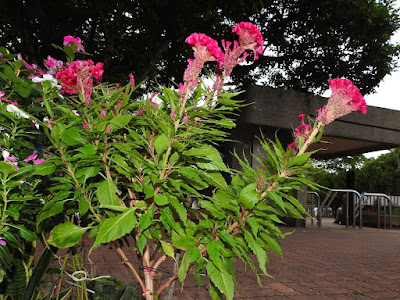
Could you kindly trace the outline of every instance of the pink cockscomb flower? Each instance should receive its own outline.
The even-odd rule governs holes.
[[[218,45],[218,42],[211,38],[205,34],[201,33],[193,33],[188,37],[186,38],[185,42],[189,44],[193,49],[195,53],[195,56],[204,62],[218,60],[223,53],[221,49]]]
[[[253,24],[249,22],[240,22],[233,28],[232,32],[239,35],[239,41],[241,45],[246,49],[252,50],[255,56],[254,59],[257,60],[258,58],[258,54],[262,54],[263,52],[264,41],[261,33],[257,27]]]
[[[170,115],[173,120],[175,120],[176,116],[174,111],[171,107],[171,110]]]
[[[2,246],[6,246],[7,244],[7,242],[5,240],[1,239],[0,240],[0,245]]]
[[[101,80],[102,76],[104,72],[103,67],[104,64],[102,62],[98,62],[91,70],[91,71],[93,75],[97,80]]]
[[[187,122],[189,120],[190,116],[191,115],[187,115],[183,117],[182,122],[183,124]]]
[[[129,75],[130,81],[130,85],[131,89],[134,89],[135,87],[135,80],[133,75],[132,74],[131,72]]]
[[[103,120],[106,116],[106,113],[105,109],[101,107],[101,117]]]
[[[82,42],[80,38],[79,37],[75,38],[71,36],[65,36],[64,38],[63,45],[66,46],[70,46],[71,41],[72,42],[76,44],[78,46],[77,51],[78,52],[83,51],[81,52],[85,52],[85,50],[82,44]]]
[[[44,64],[45,66],[48,70],[47,74],[55,75],[56,74],[58,70],[62,69],[63,65],[63,63],[61,60],[57,60],[50,56],[48,56],[47,59],[44,60]]]
[[[354,111],[359,111],[364,114],[367,112],[367,106],[365,101],[358,88],[354,86],[350,80],[342,78],[335,79],[329,79],[329,85],[332,91],[332,94],[328,101],[328,104],[321,109],[317,111],[318,113],[317,120],[325,124],[328,124],[340,117],[348,114]]]

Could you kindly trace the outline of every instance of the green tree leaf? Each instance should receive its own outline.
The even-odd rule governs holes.
[[[43,176],[52,174],[56,170],[56,166],[54,164],[46,163],[41,163],[43,164],[36,165],[35,168],[35,174],[37,175],[41,175]]]
[[[137,219],[135,213],[136,208],[134,207],[128,209],[124,212],[114,217],[110,218],[105,218],[101,221],[98,234],[94,243],[92,247],[92,250],[99,246],[101,244],[110,242],[115,240],[124,236],[133,230],[137,224]]]
[[[154,201],[157,205],[162,206],[163,206],[169,203],[168,197],[165,195],[160,195],[158,194],[154,196]]]
[[[213,262],[209,262],[206,266],[208,276],[209,274],[210,279],[214,284],[220,291],[220,292],[224,294],[228,300],[229,300],[233,299],[234,289],[233,279],[231,275],[224,269],[219,269],[215,266]]]
[[[218,150],[213,147],[209,145],[204,145],[200,147],[188,150],[183,153],[186,156],[193,156],[197,157],[196,161],[196,165],[201,169],[218,171],[224,171],[229,172],[223,161]]]
[[[164,252],[167,256],[174,258],[175,253],[174,250],[173,246],[170,244],[166,242],[161,240],[161,245]]]
[[[267,274],[266,268],[267,258],[267,252],[259,245],[250,232],[246,231],[244,233],[245,239],[249,247],[256,256],[258,260],[260,269],[265,273],[263,274]]]
[[[240,203],[247,209],[251,209],[258,203],[260,199],[260,195],[257,190],[257,184],[255,183],[250,183],[240,191],[239,198]]]
[[[154,150],[155,149],[157,154],[160,155],[166,150],[170,144],[170,140],[169,139],[165,134],[162,134],[155,137],[153,142],[154,146]]]
[[[24,226],[26,225],[21,224],[13,225],[9,224],[9,226],[16,228],[19,230],[19,233],[21,237],[31,242],[32,242],[38,239],[38,237],[35,233],[30,230],[29,230]]]
[[[85,167],[76,171],[75,176],[76,174],[76,178],[84,177],[84,181],[85,183],[87,179],[95,176],[98,175],[99,171],[99,167]]]
[[[82,235],[91,227],[79,227],[71,222],[67,222],[58,225],[54,227],[50,234],[50,239],[49,237],[48,243],[56,247],[61,248],[66,248],[74,246],[82,240]]]
[[[77,149],[76,150],[81,152],[83,155],[87,156],[91,156],[96,154],[98,148],[92,144],[85,144],[84,146]]]
[[[128,125],[128,124],[132,118],[132,116],[131,116],[121,115],[123,116],[118,116],[113,118],[110,122],[110,130],[113,131],[117,130]]]
[[[101,205],[119,205],[119,200],[117,194],[117,188],[116,183],[109,179],[106,179],[98,185],[96,193],[98,198]]]
[[[72,146],[80,144],[86,144],[87,142],[87,140],[82,136],[81,135],[79,130],[78,127],[70,127],[61,133],[61,137],[62,141],[66,143],[68,145]]]
[[[174,196],[170,196],[169,199],[169,201],[175,210],[178,214],[181,221],[186,225],[187,217],[187,211],[183,204],[180,203],[178,199]]]

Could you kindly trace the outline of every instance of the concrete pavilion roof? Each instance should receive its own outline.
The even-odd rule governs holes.
[[[328,143],[317,143],[314,148],[325,148],[317,153],[316,158],[328,158],[359,154],[372,151],[389,149],[396,147],[400,147],[400,111],[396,111],[382,108],[373,107],[369,107],[366,115],[356,112],[340,118],[325,127],[325,133],[322,140]],[[262,128],[286,130],[288,132],[300,124],[297,116],[303,112],[306,116],[315,117],[317,110],[327,103],[327,98],[304,93],[272,88],[261,86],[249,86],[244,96],[248,103],[254,103],[244,108],[243,108],[238,121],[238,127],[246,128],[246,126],[252,127],[256,126]]]

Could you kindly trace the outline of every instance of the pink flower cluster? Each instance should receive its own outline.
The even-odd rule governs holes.
[[[75,38],[71,36],[65,36],[64,38],[63,45],[66,46],[71,46],[71,43],[75,43],[78,46],[77,51],[78,52],[83,51],[81,52],[85,52],[85,50],[82,44],[82,42],[80,38],[79,37]]]
[[[258,54],[262,54],[263,52],[264,41],[261,33],[257,27],[253,24],[249,22],[240,22],[233,28],[232,32],[239,35],[239,39],[240,45],[246,49],[253,50],[255,57],[254,59],[257,60],[258,58]]]
[[[73,62],[69,64],[67,68],[62,69],[56,73],[56,77],[61,83],[62,88],[69,94],[77,94],[78,92],[82,92],[85,94],[86,104],[88,105],[90,101],[90,96],[92,92],[93,82],[92,76],[99,81],[100,81],[104,72],[103,67],[103,63],[99,62],[95,65],[92,60],[79,60]]]
[[[202,33],[193,33],[188,37],[186,38],[185,42],[189,44],[193,49],[195,53],[195,57],[197,57],[204,62],[218,60],[223,54],[221,49],[218,45],[218,42],[213,39]]]
[[[308,124],[307,124],[304,122],[305,114],[302,114],[298,115],[298,118],[301,123],[301,125],[297,126],[294,131],[294,132],[297,137],[295,140],[295,141],[288,145],[287,150],[292,149],[294,153],[295,152],[299,146],[299,139],[298,137],[300,136],[304,138],[304,141],[307,141],[311,132],[311,126]]]
[[[258,59],[258,54],[263,54],[263,49],[264,41],[261,33],[254,24],[247,22],[242,22],[233,27],[233,32],[239,34],[239,42],[235,41],[232,49],[230,50],[231,42],[222,41],[225,52],[225,55],[215,40],[202,33],[193,33],[185,40],[194,50],[195,59],[188,59],[189,64],[183,76],[184,82],[179,84],[179,94],[182,98],[190,92],[195,89],[199,81],[198,77],[202,69],[205,62],[212,61],[218,61],[216,71],[217,75],[231,76],[230,75],[234,67],[245,60],[248,55],[247,50],[252,50],[254,53],[254,60]],[[220,89],[223,83],[218,76],[218,83],[215,88]]]
[[[32,155],[28,156],[27,158],[22,161],[26,162],[33,161],[33,164],[36,165],[43,163],[46,160],[44,159],[35,159],[37,158],[37,154],[35,150]]]
[[[50,56],[48,56],[47,59],[44,60],[44,64],[45,66],[48,70],[47,74],[51,74],[52,75],[56,74],[59,70],[61,70],[63,66],[63,62],[59,60],[57,60]]]
[[[325,124],[328,124],[340,117],[350,113],[354,111],[359,111],[364,114],[367,112],[367,106],[365,101],[358,88],[354,86],[350,80],[342,78],[328,80],[329,84],[332,91],[332,94],[328,101],[328,104],[321,109],[317,111],[317,120]]]

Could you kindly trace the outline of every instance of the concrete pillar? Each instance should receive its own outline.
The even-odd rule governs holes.
[[[400,195],[400,170],[397,170],[393,172],[393,176],[392,191],[391,195]]]

